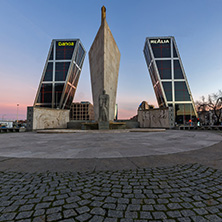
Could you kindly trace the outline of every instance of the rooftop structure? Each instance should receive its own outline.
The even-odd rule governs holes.
[[[178,50],[174,37],[150,37],[146,39],[144,49],[145,58],[148,68],[154,89],[159,107],[173,107],[175,116],[176,123],[181,124],[185,124],[195,119],[197,116],[191,92]]]
[[[34,104],[35,107],[45,107],[52,108],[69,109],[73,100],[76,90],[84,59],[86,52],[82,44],[79,39],[57,39],[52,41],[48,55],[39,86],[36,96]]]

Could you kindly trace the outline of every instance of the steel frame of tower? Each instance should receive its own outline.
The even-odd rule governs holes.
[[[143,53],[144,51],[144,54],[147,65],[153,85],[154,89],[158,102],[159,106],[168,107],[171,103],[175,111],[175,107],[178,103],[178,105],[183,104],[192,104],[193,110],[195,117],[197,117],[197,112],[196,112],[194,103],[185,72],[181,59],[176,43],[175,38],[172,36],[169,36],[165,37],[147,37],[145,43]],[[153,51],[151,44],[152,39],[153,41],[157,41],[157,43],[162,41],[164,43],[165,40],[170,40],[170,57],[166,57],[156,58]],[[190,99],[189,101],[176,101],[175,98],[175,83],[177,82],[185,82],[189,95]],[[157,61],[162,61],[164,60],[170,60],[171,62],[171,78],[167,79],[161,79],[160,72],[157,65]],[[179,64],[181,68],[183,75],[184,78],[179,79],[175,79],[174,76],[174,63],[176,60],[179,61]],[[168,101],[167,98],[163,85],[164,82],[171,82],[172,84],[172,101]],[[162,99],[162,103],[158,98],[158,90],[157,88],[158,84],[159,84],[163,98]],[[155,70],[153,70],[156,74],[156,81],[155,79],[155,75],[154,77],[151,69],[152,64]],[[174,57],[174,51],[173,47],[175,48],[178,57]],[[147,46],[149,51],[147,56],[147,52],[146,52]],[[150,61],[147,60],[149,60],[148,55],[149,57],[150,55]]]
[[[38,89],[36,95],[35,101],[34,102],[34,106],[40,106],[44,107],[45,104],[47,108],[51,103],[51,108],[59,108],[61,109],[68,108],[70,107],[66,107],[67,101],[69,97],[73,97],[72,100],[73,100],[75,93],[80,75],[85,56],[86,55],[86,51],[83,45],[80,40],[81,39],[53,39],[49,50],[45,65],[43,71],[43,72]],[[71,59],[65,59],[57,60],[56,57],[56,43],[61,41],[62,42],[75,42],[75,44]],[[38,99],[40,95],[40,91],[42,86],[42,84],[52,84],[52,102],[50,103],[40,103],[39,104]],[[55,81],[56,63],[60,63],[58,62],[70,62],[70,63],[65,80],[66,81]],[[54,107],[55,103],[55,84],[59,84],[60,83],[64,84],[61,96],[59,103],[59,107]],[[44,79],[46,72],[47,67],[49,62],[53,62],[53,66],[52,81],[44,81]],[[80,46],[82,47],[83,51],[83,56],[82,56],[80,64],[78,65],[75,60]],[[72,73],[74,67],[77,67],[78,70],[72,83],[69,82],[69,79]],[[50,60],[50,56],[53,48],[53,59]],[[68,91],[67,95],[65,95],[68,88],[69,85],[71,87]],[[69,94],[73,93],[73,91],[71,90],[75,90],[73,96]],[[76,80],[76,85],[74,85],[74,84]]]

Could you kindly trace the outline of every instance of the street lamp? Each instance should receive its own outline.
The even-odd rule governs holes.
[[[17,104],[17,125],[18,123],[18,116],[19,104]]]
[[[2,116],[2,120],[4,120],[4,116],[6,116],[6,114],[3,114]]]

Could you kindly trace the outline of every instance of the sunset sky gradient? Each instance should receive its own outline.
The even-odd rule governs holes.
[[[143,49],[146,37],[157,36],[174,36],[176,40],[194,100],[199,100],[202,95],[206,96],[221,89],[222,81],[222,0],[167,0],[156,1],[144,0],[133,1],[129,0],[62,0],[40,0],[36,1],[24,0],[0,0],[0,84],[0,118],[5,120],[16,119],[17,105],[19,103],[19,119],[26,119],[26,109],[33,104],[50,45],[52,39],[73,38],[80,38],[87,52],[74,101],[92,101],[88,55],[89,50],[99,28],[101,16],[100,8],[104,5],[107,10],[107,21],[121,53],[118,87],[117,92],[117,101],[119,109],[119,118],[128,118],[134,116],[140,103],[144,100],[157,106],[155,95],[143,54]]]

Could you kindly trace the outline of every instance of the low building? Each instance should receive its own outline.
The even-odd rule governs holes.
[[[94,120],[94,110],[93,105],[89,102],[81,102],[79,103],[73,103],[71,104],[70,113],[70,120]]]
[[[13,128],[13,121],[0,121],[0,128]]]

